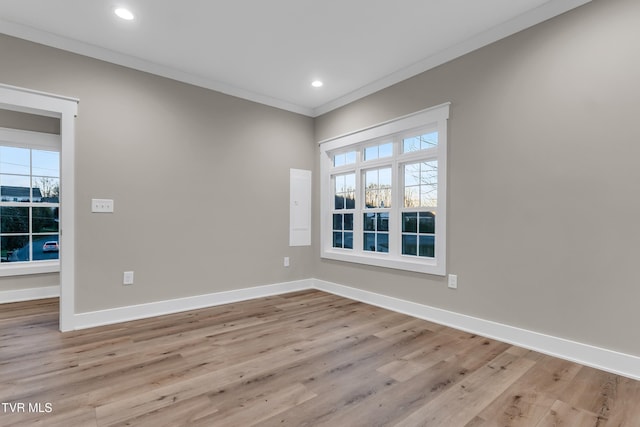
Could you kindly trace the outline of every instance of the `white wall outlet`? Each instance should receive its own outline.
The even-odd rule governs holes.
[[[284,267],[289,267],[290,265],[290,258],[288,257],[284,257],[284,264],[283,262]]]
[[[114,213],[114,203],[113,199],[92,199],[91,212],[96,213]]]
[[[125,271],[123,275],[123,285],[133,285],[134,281],[134,272],[132,271]]]
[[[457,275],[451,274],[449,274],[448,277],[448,287],[452,289],[457,289]]]

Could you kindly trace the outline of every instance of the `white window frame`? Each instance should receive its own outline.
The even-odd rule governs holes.
[[[438,275],[446,275],[447,137],[447,125],[450,103],[446,103],[405,116],[363,129],[319,142],[320,150],[321,190],[321,257],[329,259]],[[403,210],[404,178],[401,170],[404,164],[420,161],[436,159],[438,163],[437,208],[420,210],[436,210],[435,239],[435,257],[420,257],[401,254],[402,225],[400,220]],[[332,234],[333,228],[334,199],[333,176],[349,172],[356,171],[356,210],[344,210],[340,213],[354,213],[353,249],[333,248]],[[392,165],[392,207],[388,209],[365,209],[363,201],[364,197],[364,189],[361,184],[363,171],[382,167]],[[366,212],[379,212],[383,210],[389,212],[389,253],[364,251],[362,247],[362,214]],[[438,147],[412,152],[402,153],[402,139],[432,130],[438,130]],[[394,141],[394,156],[364,161],[364,148],[387,141]],[[333,156],[338,153],[356,150],[356,163],[333,167]]]
[[[6,128],[0,128],[0,145],[41,150],[61,152],[61,139],[60,135]],[[49,273],[56,273],[60,271],[60,259],[48,261],[28,261],[13,263],[0,263],[0,277]],[[34,206],[32,203],[22,203],[19,205],[25,207]],[[47,207],[46,203],[43,207]]]

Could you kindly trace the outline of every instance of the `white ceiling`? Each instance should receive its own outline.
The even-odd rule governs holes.
[[[0,32],[182,81],[310,116],[319,115],[581,5],[592,0],[225,0],[115,0],[99,1],[77,0],[0,0]],[[133,22],[122,21],[112,13],[116,6],[126,6],[137,16]],[[324,81],[323,88],[313,88],[310,84],[315,78]]]

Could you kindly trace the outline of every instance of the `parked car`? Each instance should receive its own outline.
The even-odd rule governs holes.
[[[48,241],[44,243],[43,248],[43,252],[58,252],[59,250],[59,243],[56,241]]]

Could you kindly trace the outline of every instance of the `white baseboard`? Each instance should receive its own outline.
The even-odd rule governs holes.
[[[76,330],[105,325],[175,313],[243,301],[302,290],[312,289],[312,279],[267,285],[195,296],[122,307],[90,312],[74,314],[74,329]]]
[[[46,287],[42,287],[23,289],[16,290],[0,291],[0,304],[5,303],[17,302],[24,301],[58,297],[60,296],[60,286],[50,286]]]
[[[441,309],[364,290],[316,279],[306,279],[297,281],[267,285],[203,295],[76,314],[74,316],[74,329],[80,329],[175,313],[303,290],[316,289],[405,314],[536,351],[634,379],[640,381],[640,357],[622,353],[507,325]]]
[[[363,290],[320,280],[313,279],[313,288],[422,319],[529,349],[542,353],[613,373],[640,381],[640,357],[622,353],[540,333],[432,307]]]

